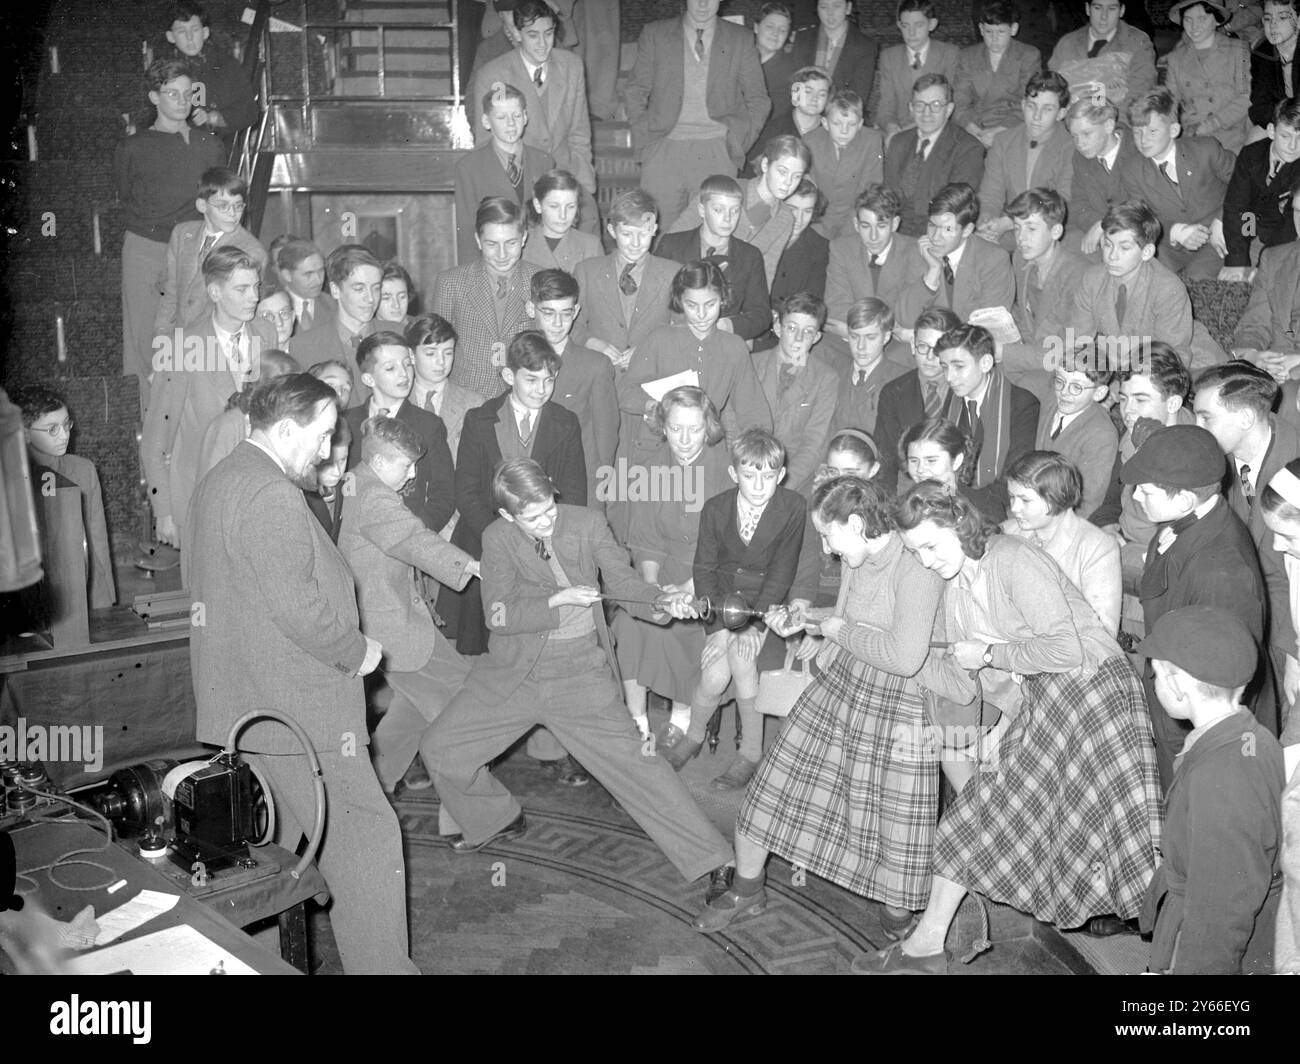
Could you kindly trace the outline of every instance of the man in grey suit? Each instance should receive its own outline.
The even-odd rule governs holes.
[[[766,119],[771,107],[757,50],[751,31],[717,19],[719,0],[686,0],[684,17],[653,22],[644,28],[638,41],[635,65],[625,90],[628,117],[642,164],[640,183],[659,205],[661,223],[667,232],[706,177],[718,173],[737,174]]]
[[[224,746],[234,723],[249,710],[274,710],[295,720],[305,731],[318,757],[328,808],[328,827],[316,859],[332,893],[331,923],[346,973],[419,973],[409,957],[405,881],[399,825],[363,749],[368,743],[362,678],[377,668],[383,648],[361,633],[352,572],[303,499],[313,466],[327,457],[338,413],[335,392],[311,375],[294,373],[259,386],[250,403],[251,436],[214,467],[198,486],[185,528],[184,553],[191,559],[190,582],[194,611],[190,645],[198,740]],[[283,726],[262,719],[242,729],[237,745],[267,778],[279,815],[279,841],[291,849],[314,813],[313,782],[297,739]]]

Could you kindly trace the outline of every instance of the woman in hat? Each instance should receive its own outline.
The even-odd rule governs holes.
[[[926,909],[910,935],[899,944],[855,960],[854,970],[863,974],[946,973],[946,935],[964,895],[971,890],[1063,928],[1079,927],[1097,915],[1137,916],[1155,864],[1161,826],[1158,781],[1143,690],[1127,658],[1077,590],[1048,556],[1025,540],[996,534],[969,500],[933,481],[913,487],[900,501],[895,512],[904,543],[920,564],[948,583],[942,610],[951,651],[940,660],[978,675],[983,701],[972,734],[970,776],[941,820],[935,838],[933,883]],[[989,730],[983,728],[998,710],[1002,718]]]
[[[1229,19],[1228,7],[1216,0],[1179,0],[1169,11],[1169,20],[1183,29],[1183,36],[1167,57],[1166,84],[1180,102],[1182,136],[1214,136],[1228,151],[1239,152],[1246,141],[1251,88],[1249,46],[1243,41],[1229,37],[1220,29]]]

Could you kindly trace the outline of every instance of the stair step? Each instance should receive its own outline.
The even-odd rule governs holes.
[[[353,0],[348,6],[346,20],[364,23],[438,22],[451,21],[450,3],[425,0],[359,0]]]
[[[388,77],[413,74],[418,75],[449,78],[452,70],[452,63],[450,55],[432,55],[424,53],[416,55],[385,55],[384,69]],[[346,74],[365,73],[377,73],[379,66],[378,55],[372,54],[357,56],[346,67]]]
[[[452,36],[450,32],[411,32],[385,34],[385,53],[406,51],[411,52],[434,50],[448,51],[451,47]],[[344,54],[357,50],[374,52],[378,51],[378,38],[376,34],[358,34],[350,34],[354,39],[341,45],[340,50]]]
[[[592,141],[594,150],[623,149],[630,150],[632,145],[630,124],[625,121],[597,121],[592,123]]]
[[[414,72],[388,71],[385,81],[385,93],[390,96],[439,97],[451,95],[450,78],[444,79],[421,77]],[[379,85],[377,77],[359,74],[339,76],[335,86],[334,97],[351,97],[356,98],[379,97]]]

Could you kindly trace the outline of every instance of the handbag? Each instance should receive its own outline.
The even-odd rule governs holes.
[[[757,712],[778,718],[787,716],[802,693],[815,680],[806,662],[798,662],[799,668],[795,668],[795,656],[798,640],[789,645],[783,667],[775,670],[766,670],[760,673],[756,703]]]

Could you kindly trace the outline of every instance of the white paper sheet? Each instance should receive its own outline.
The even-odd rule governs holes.
[[[1017,343],[1021,341],[1021,335],[1012,315],[1005,307],[996,306],[974,309],[968,316],[968,323],[979,325],[989,330],[998,342],[1004,344]]]
[[[665,394],[675,388],[688,386],[699,387],[699,374],[693,370],[688,370],[656,380],[644,383],[642,387],[648,396],[657,402],[661,400]]]
[[[101,916],[97,920],[100,929],[95,939],[94,946],[104,946],[158,916],[171,910],[178,902],[179,896],[145,889],[129,901]]]
[[[169,928],[72,959],[68,966],[72,974],[101,975],[127,971],[140,975],[211,975],[215,969],[230,975],[257,975],[256,971],[188,924]]]

